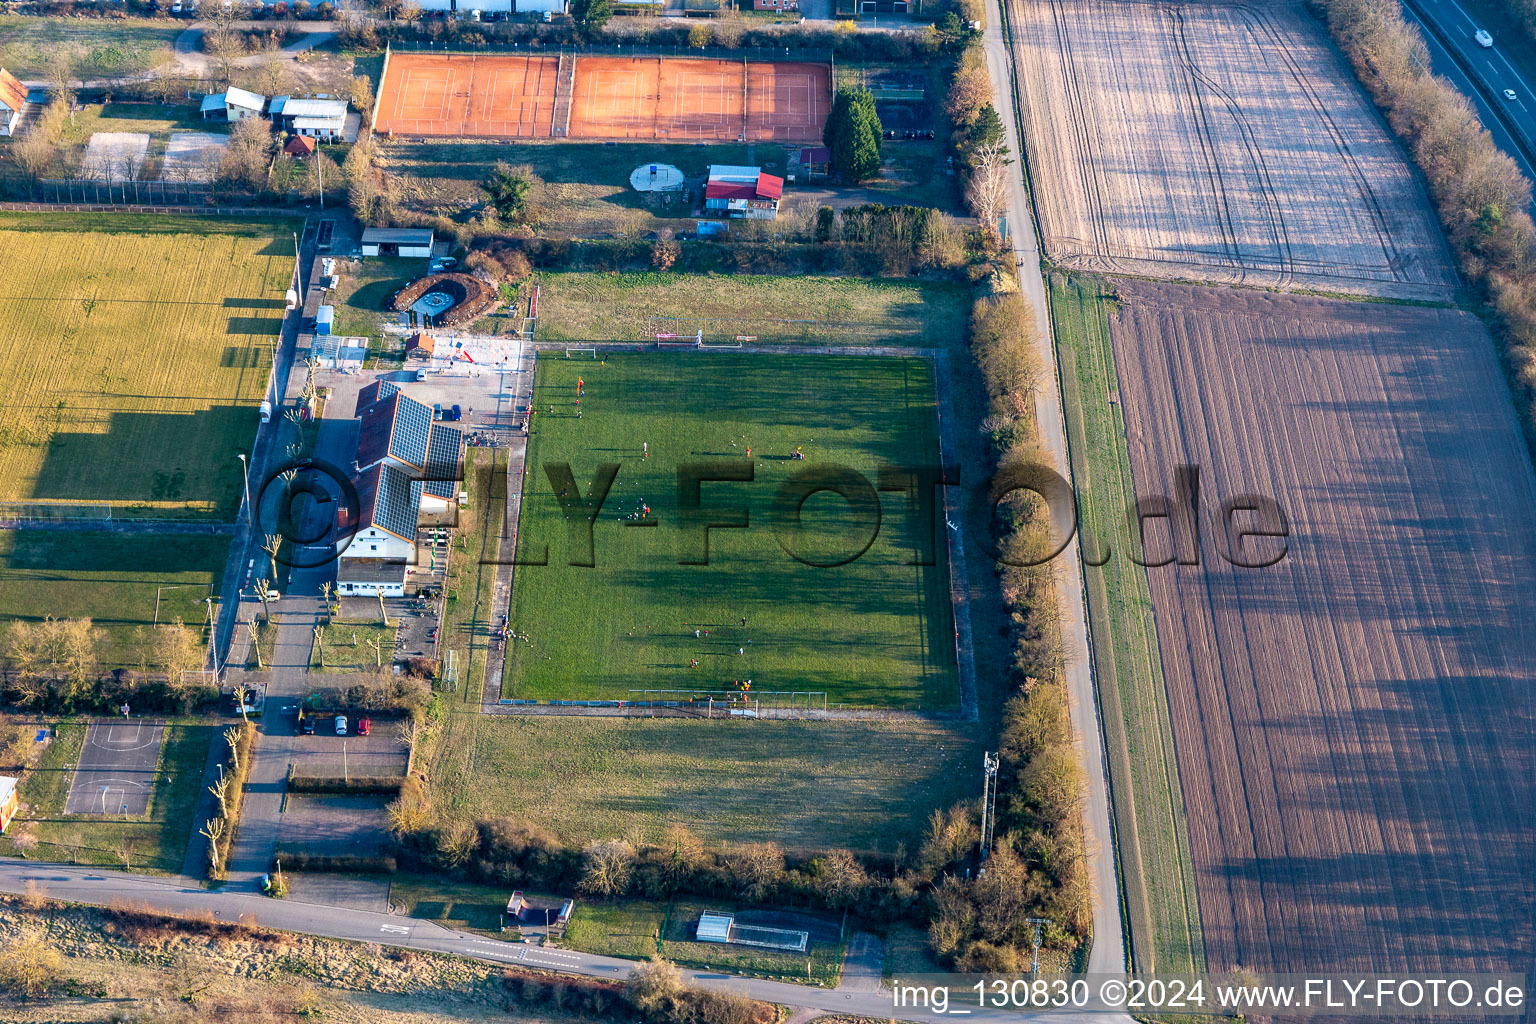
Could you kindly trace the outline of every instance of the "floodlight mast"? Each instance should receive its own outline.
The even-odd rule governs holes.
[[[984,752],[983,762],[984,780],[984,787],[982,805],[982,822],[980,844],[980,854],[983,864],[989,858],[995,830],[995,812],[996,778],[1000,761],[998,753]]]

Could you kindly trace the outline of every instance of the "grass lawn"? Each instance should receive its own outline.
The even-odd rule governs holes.
[[[540,316],[536,335],[542,340],[652,340],[658,331],[689,335],[702,328],[708,341],[729,341],[737,335],[756,335],[762,343],[778,343],[944,346],[963,343],[971,300],[968,287],[962,283],[844,278],[654,273],[550,273],[540,275]]]
[[[400,908],[408,916],[434,921],[446,927],[488,933],[497,937],[514,938],[515,932],[500,932],[501,920],[513,887],[490,886],[452,880],[441,876],[424,876],[407,873],[396,873],[390,877],[389,903]],[[530,891],[528,895],[545,895]]]
[[[446,729],[418,752],[417,765],[425,767],[435,805],[450,816],[471,819],[512,816],[540,823],[572,844],[619,836],[659,842],[668,823],[683,823],[706,843],[772,841],[802,852],[838,848],[891,853],[898,842],[916,843],[932,810],[974,795],[981,748],[973,724],[926,721],[815,721],[487,716],[468,710],[451,715]]]
[[[1118,386],[1108,321],[1113,301],[1094,278],[1051,275],[1050,292],[1084,554],[1093,556],[1093,545],[1107,539],[1115,552],[1102,567],[1086,569],[1085,580],[1106,745],[1116,794],[1113,802],[1128,921],[1138,949],[1151,952],[1157,970],[1196,973],[1205,969],[1195,884],[1153,610],[1144,569],[1124,556],[1125,510],[1133,505],[1135,497],[1122,410],[1109,396]]]
[[[0,64],[21,79],[43,77],[48,70],[49,57],[63,47],[75,47],[83,62],[76,70],[76,77],[92,78],[141,72],[171,59],[175,39],[188,25],[178,20],[128,18],[124,19],[43,17],[0,15]]]
[[[441,649],[457,651],[461,698],[466,702],[477,704],[481,699],[493,614],[500,615],[491,605],[505,513],[506,451],[499,449],[470,448],[466,450],[464,490],[469,494],[467,509],[461,510],[450,556]]]
[[[859,356],[649,353],[610,356],[603,362],[547,356],[538,360],[518,551],[519,565],[514,571],[511,626],[528,641],[513,643],[507,654],[503,694],[514,697],[636,699],[635,689],[732,690],[736,680],[752,679],[752,691],[821,691],[830,705],[939,709],[957,703],[952,620],[943,545],[921,566],[935,523],[920,524],[900,492],[876,499],[873,482],[862,483],[879,507],[862,523],[843,499],[827,489],[802,501],[799,539],[772,516],[777,492],[794,473],[842,467],[874,482],[880,465],[937,462],[936,411],[931,366],[926,360]],[[699,555],[702,530],[681,528],[677,476],[683,464],[734,459],[755,472],[753,483],[705,483],[703,502],[748,509],[749,528],[710,531],[707,565],[680,564]],[[583,492],[601,463],[622,466],[592,533],[591,555],[570,544],[558,495],[540,467],[568,463]],[[648,504],[653,530],[628,525]],[[578,419],[577,377],[586,381]],[[789,458],[802,445],[805,461]],[[591,557],[594,568],[571,565]]]
[[[193,814],[209,749],[220,730],[214,725],[174,723],[167,727],[148,813],[142,817],[102,819],[89,815],[61,816],[84,740],[86,722],[68,721],[59,723],[59,734],[21,784],[21,801],[29,806],[0,840],[0,855],[18,856],[166,873],[180,872],[193,829]]]
[[[0,620],[91,617],[108,635],[100,657],[105,668],[142,668],[143,635],[156,620],[158,595],[158,621],[162,623],[178,618],[201,630],[207,616],[206,597],[216,596],[230,542],[225,536],[157,535],[151,542],[134,535],[99,532],[30,530],[0,532]]]
[[[345,261],[339,268],[339,286],[328,294],[327,301],[335,307],[336,316],[333,333],[343,336],[377,338],[385,324],[397,322],[399,314],[385,311],[386,304],[396,292],[428,271],[428,261],[420,258],[370,257],[360,261]]]
[[[567,928],[563,944],[575,949],[596,954],[645,960],[656,953],[663,923],[666,917],[667,903],[648,900],[596,901],[581,899],[577,904]]]
[[[680,899],[670,904],[644,900],[609,902],[579,901],[566,934],[564,945],[593,954],[645,959],[657,952],[684,966],[711,968],[749,976],[836,987],[843,951],[839,919],[795,910],[739,909],[734,903]],[[809,931],[811,937],[805,953],[694,941],[699,914],[705,910],[735,914],[738,922]]]
[[[391,625],[383,625],[377,619],[363,620],[334,619],[325,626],[323,657],[319,644],[312,648],[310,666],[312,670],[335,672],[372,672],[381,666],[381,659],[393,660],[398,621],[393,619]],[[379,644],[377,653],[370,642]]]
[[[691,228],[690,208],[677,204],[652,206],[628,185],[630,173],[639,166],[664,161],[679,167],[688,176],[703,176],[710,164],[755,165],[782,176],[788,156],[783,146],[763,144],[754,145],[750,162],[747,145],[669,145],[652,142],[608,144],[578,141],[500,142],[436,139],[427,141],[390,143],[381,148],[381,164],[399,186],[404,205],[437,211],[476,208],[486,200],[479,184],[497,161],[530,166],[546,185],[533,196],[535,219],[542,230],[581,237],[608,234],[629,226],[651,231],[659,227]]]
[[[7,383],[0,398],[0,501],[113,501],[117,515],[148,509],[230,514],[241,500],[241,471],[234,454],[250,449],[293,264],[290,223],[116,214],[37,214],[0,213],[0,269],[7,284],[0,291],[0,378]]]

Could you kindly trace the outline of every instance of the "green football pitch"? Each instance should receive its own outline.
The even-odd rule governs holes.
[[[875,490],[881,466],[937,465],[937,413],[931,365],[920,358],[685,352],[574,358],[545,354],[538,363],[520,524],[503,697],[566,699],[641,699],[640,690],[728,691],[749,678],[752,692],[824,692],[828,705],[942,709],[958,703],[943,524],[914,512],[907,492]],[[702,506],[746,510],[746,527],[708,530],[708,564],[700,564],[703,530],[681,521],[679,474],[690,465],[751,467],[751,481],[706,481],[698,486]],[[581,514],[573,531],[562,507],[586,495],[604,464],[618,470],[592,530],[589,553]],[[849,487],[853,502],[828,489],[798,500],[817,473],[869,483]],[[548,467],[569,464],[574,486],[552,484]],[[713,512],[702,518],[719,522],[741,513]]]

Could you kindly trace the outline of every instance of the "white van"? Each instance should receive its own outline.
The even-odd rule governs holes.
[[[269,400],[263,400],[260,407],[261,422],[265,424],[271,421],[273,411],[272,404]]]

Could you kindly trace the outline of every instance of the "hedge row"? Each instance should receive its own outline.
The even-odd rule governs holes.
[[[288,791],[299,793],[350,794],[382,794],[396,796],[400,793],[405,780],[403,776],[387,777],[360,776],[343,778],[337,777],[290,775],[288,782]]]
[[[311,853],[300,850],[279,849],[274,856],[273,868],[280,864],[284,871],[319,873],[363,873],[394,874],[398,868],[396,858],[384,855],[328,855]]]
[[[1533,189],[1512,159],[1498,149],[1465,96],[1430,70],[1426,44],[1418,27],[1406,23],[1396,0],[1314,0],[1338,44],[1425,176],[1443,226],[1463,272],[1493,312],[1493,329],[1499,339],[1528,441],[1536,447],[1536,230],[1528,213]]]
[[[228,853],[232,846],[239,827],[244,786],[247,780],[257,733],[256,725],[247,720],[240,725],[227,728],[223,733],[226,743],[223,778],[228,786],[224,802],[228,813],[211,816],[202,831],[209,842],[208,878],[216,880],[226,877]]]

